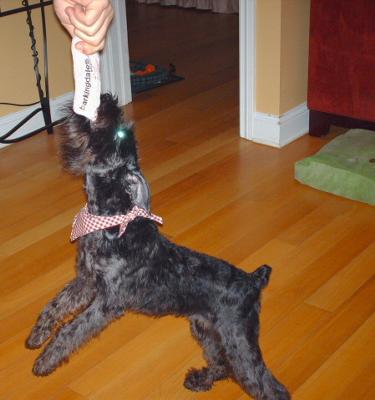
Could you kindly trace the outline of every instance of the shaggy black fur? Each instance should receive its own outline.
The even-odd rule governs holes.
[[[32,371],[37,375],[48,375],[89,339],[98,334],[113,320],[120,317],[128,310],[154,316],[173,315],[186,317],[190,320],[192,334],[202,346],[208,367],[199,370],[189,370],[184,385],[194,391],[205,391],[210,389],[216,380],[233,378],[250,394],[260,400],[283,400],[291,398],[286,390],[265,366],[258,343],[260,300],[261,290],[267,285],[271,271],[269,266],[262,266],[252,273],[247,273],[219,259],[176,245],[160,234],[155,222],[139,217],[129,224],[124,235],[119,239],[117,227],[88,234],[78,240],[77,275],[43,310],[27,341],[28,348],[39,348],[52,334],[52,339],[36,361]],[[125,123],[116,101],[109,95],[103,95],[97,121],[94,125],[84,117],[71,113],[64,132],[61,147],[63,165],[73,173],[84,175],[89,210],[92,214],[103,215],[126,214],[135,204],[148,210],[150,197],[148,186],[139,168],[135,140],[131,127]],[[56,327],[68,314],[80,313],[53,334]]]

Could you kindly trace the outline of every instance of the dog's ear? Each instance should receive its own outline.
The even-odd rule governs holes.
[[[273,269],[269,266],[267,265],[263,265],[259,267],[252,273],[252,275],[260,288],[263,288],[267,286],[272,270]]]
[[[59,136],[60,157],[64,168],[75,175],[84,175],[87,165],[94,160],[95,142],[96,144],[96,152],[106,147],[107,142],[112,142],[112,133],[120,123],[122,115],[122,111],[118,106],[117,98],[109,94],[102,94],[100,104],[97,113],[96,121],[92,122],[85,117],[74,113],[72,103],[67,104],[62,110],[66,117],[65,123],[62,126],[61,132]]]
[[[113,131],[117,126],[118,128],[119,123],[122,118],[122,112],[118,105],[118,98],[109,93],[101,94],[100,104],[97,113],[97,117],[95,123],[95,128],[98,129],[105,130],[109,132]]]
[[[91,131],[90,122],[87,118],[73,113],[70,107],[66,108],[71,111],[62,127],[59,136],[59,150],[60,156],[64,169],[75,175],[82,175],[85,173],[86,167],[92,158],[91,152],[89,148],[89,136]]]
[[[133,204],[148,211],[150,210],[150,191],[149,186],[142,174],[139,170],[134,170],[127,173],[125,178],[126,180],[125,186]]]

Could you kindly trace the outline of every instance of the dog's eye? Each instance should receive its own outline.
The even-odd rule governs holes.
[[[122,139],[126,138],[127,135],[127,131],[123,129],[118,129],[116,132],[116,134],[117,138]]]

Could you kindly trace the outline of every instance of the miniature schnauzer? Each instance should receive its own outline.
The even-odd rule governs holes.
[[[259,330],[260,295],[269,280],[271,268],[265,264],[249,274],[222,260],[176,245],[160,234],[155,221],[159,219],[150,212],[150,191],[138,164],[136,144],[131,125],[125,122],[116,100],[110,94],[102,95],[97,119],[95,123],[71,111],[61,136],[61,156],[64,167],[74,174],[84,175],[87,205],[76,219],[76,236],[80,236],[76,266],[77,276],[48,304],[40,315],[25,344],[30,348],[39,348],[48,338],[52,338],[34,364],[33,371],[35,375],[49,375],[75,351],[86,342],[98,334],[112,321],[130,311],[157,317],[167,315],[183,316],[189,319],[192,334],[203,348],[207,366],[199,370],[193,368],[187,373],[184,384],[186,388],[195,391],[208,391],[215,381],[230,378],[238,382],[247,393],[259,400],[290,400],[289,392],[272,374],[264,363],[258,342]],[[94,228],[84,231],[87,216],[94,218]],[[126,221],[112,220],[118,216],[125,217]]]

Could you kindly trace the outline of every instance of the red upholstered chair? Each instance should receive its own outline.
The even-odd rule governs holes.
[[[309,58],[308,94],[308,107],[310,111],[310,134],[319,136],[328,132],[330,124],[348,127],[357,127],[375,130],[375,0],[311,0],[311,16]]]

